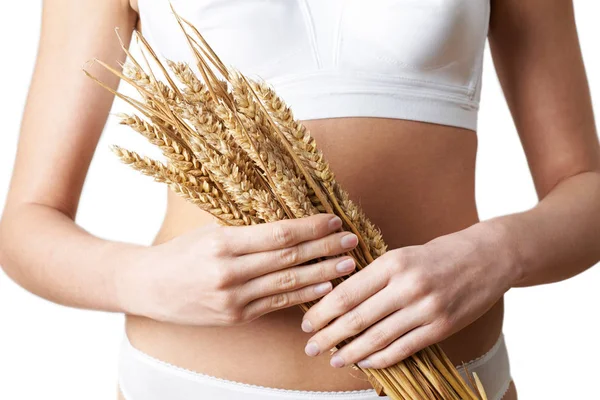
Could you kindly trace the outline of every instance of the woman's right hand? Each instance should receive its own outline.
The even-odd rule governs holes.
[[[242,227],[221,226],[211,223],[161,244],[143,249],[136,262],[128,268],[121,282],[123,303],[127,312],[162,321],[190,325],[213,326],[228,326],[245,324],[267,313],[320,298],[332,289],[331,279],[348,274],[355,269],[354,260],[348,256],[337,257],[316,263],[300,265],[318,257],[340,255],[354,248],[358,242],[357,237],[349,232],[335,232],[343,225],[339,217],[329,214],[318,214],[308,217]]]

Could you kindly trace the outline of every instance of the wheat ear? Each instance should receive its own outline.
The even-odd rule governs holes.
[[[145,175],[153,177],[156,181],[166,183],[178,194],[199,207],[203,210],[209,212],[223,223],[230,225],[247,225],[259,223],[256,219],[239,211],[236,206],[221,198],[220,193],[205,179],[198,179],[197,177],[167,166],[156,160],[146,157],[141,156],[135,152],[113,145],[111,149],[123,163],[130,165],[132,168],[139,171]]]

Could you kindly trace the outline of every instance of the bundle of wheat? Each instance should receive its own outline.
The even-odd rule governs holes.
[[[110,89],[84,69],[88,76],[137,109],[142,116],[121,114],[121,123],[129,126],[160,148],[167,161],[165,164],[117,146],[111,148],[123,162],[160,182],[166,183],[175,192],[214,216],[224,225],[248,225],[308,216],[321,212],[334,213],[343,219],[343,229],[351,231],[359,237],[359,245],[349,253],[355,260],[358,270],[366,267],[387,250],[381,234],[338,183],[326,160],[308,131],[293,115],[291,110],[266,82],[248,78],[234,68],[225,66],[193,25],[172,11],[197,62],[198,75],[188,64],[166,60],[163,64],[142,35],[137,31],[133,34],[140,46],[145,69],[120,42],[129,59],[121,72],[98,60],[94,60],[131,85],[140,93],[141,101]],[[439,346],[433,345],[390,367],[382,369],[364,369],[352,364],[355,370],[363,371],[379,394],[395,399],[486,399],[483,387],[475,374],[468,385]],[[159,69],[164,81],[158,80],[148,60]],[[319,300],[300,305],[304,313]],[[332,280],[334,287],[349,276]],[[352,337],[337,345],[333,351],[350,342]]]

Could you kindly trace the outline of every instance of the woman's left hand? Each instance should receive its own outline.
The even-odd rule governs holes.
[[[335,346],[345,339],[363,332],[350,343],[335,352],[330,362],[335,368],[357,363],[362,368],[385,368],[393,365],[426,347],[437,343],[470,324],[492,307],[512,285],[515,272],[514,251],[506,232],[480,222],[464,230],[439,237],[423,245],[408,246],[389,251],[338,285],[305,313],[301,329],[306,332],[316,332],[309,340],[305,349],[306,355],[315,356]]]

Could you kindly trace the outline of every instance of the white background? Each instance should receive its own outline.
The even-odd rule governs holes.
[[[116,394],[117,354],[123,331],[123,316],[66,308],[43,300],[27,292],[12,282],[0,270],[0,399],[114,399]],[[505,333],[511,361],[512,372],[522,399],[581,399],[600,398],[598,389],[600,350],[600,312],[600,270],[597,266],[580,275],[560,283],[538,287],[512,290],[506,296]],[[92,163],[81,201],[77,222],[90,232],[105,238],[148,244],[159,227],[165,206],[164,187],[120,164],[107,148],[110,143],[117,143],[146,152],[153,150],[126,128],[119,126],[111,116]],[[536,197],[523,152],[501,91],[487,49],[479,127],[479,145],[476,188],[479,213],[482,219],[527,209],[535,205]],[[13,164],[21,115],[36,54],[41,6],[40,1],[7,1],[0,3],[0,75],[2,79],[0,94],[0,204],[4,202]],[[600,116],[600,53],[598,49],[600,5],[594,0],[575,1],[578,28],[595,107],[595,114]],[[122,110],[124,105],[117,101],[114,108]]]

